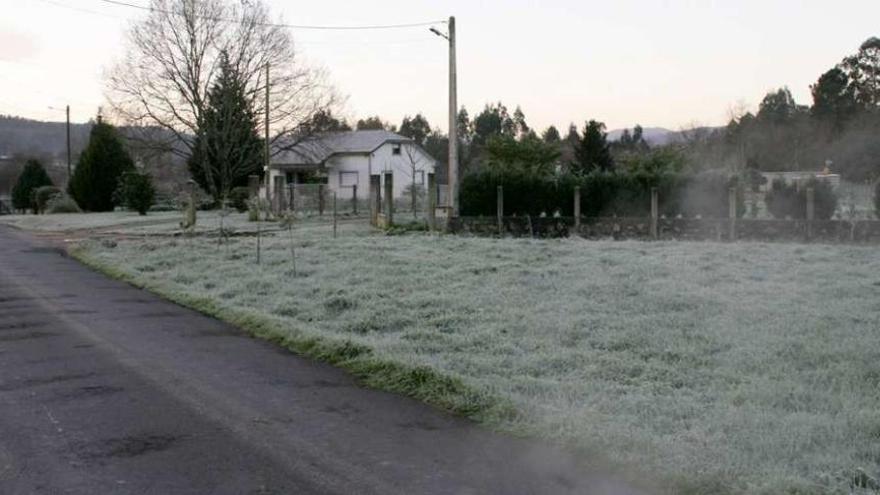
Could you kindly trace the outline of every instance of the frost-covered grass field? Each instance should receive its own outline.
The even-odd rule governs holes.
[[[263,237],[263,264],[255,265],[255,239],[241,236],[222,248],[211,238],[138,237],[111,244],[89,241],[78,250],[79,257],[116,275],[352,370],[369,384],[399,390],[505,430],[551,438],[608,461],[637,477],[662,479],[671,493],[876,493],[880,469],[880,257],[875,247],[738,243],[668,243],[470,238],[422,234],[385,236],[360,225],[347,225],[336,240],[326,224],[307,224],[294,229],[297,276],[293,269],[286,231]]]
[[[80,230],[84,230],[131,227],[155,224],[166,224],[170,226],[176,225],[181,220],[181,214],[177,212],[158,212],[143,216],[139,215],[135,212],[106,212],[106,213],[35,215],[31,214],[21,215],[10,215],[0,216],[0,223],[34,231],[69,232]]]

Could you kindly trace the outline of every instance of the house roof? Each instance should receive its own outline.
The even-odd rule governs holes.
[[[329,133],[322,134],[298,143],[290,149],[276,155],[272,160],[272,166],[287,165],[319,165],[332,156],[338,154],[370,154],[387,142],[398,143],[409,143],[413,140],[395,133],[383,130],[362,130],[360,131],[353,131]]]

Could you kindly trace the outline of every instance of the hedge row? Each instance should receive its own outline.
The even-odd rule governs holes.
[[[781,179],[777,179],[772,182],[771,187],[764,198],[768,210],[773,217],[779,219],[789,218],[796,219],[806,219],[807,189],[811,187],[814,191],[814,210],[815,218],[821,220],[829,220],[837,209],[838,200],[837,196],[829,182],[812,178],[799,187],[795,184],[789,184]]]
[[[521,215],[552,215],[573,216],[575,187],[580,187],[581,201],[581,215],[589,217],[609,216],[638,217],[650,215],[651,188],[658,188],[660,214],[669,217],[681,215],[685,217],[722,218],[729,216],[729,187],[737,187],[737,215],[742,216],[745,212],[743,193],[736,178],[718,174],[684,175],[662,174],[627,174],[600,172],[584,175],[564,174],[556,176],[539,175],[518,171],[483,170],[463,177],[460,193],[461,215],[466,216],[489,216],[497,214],[497,187],[503,185],[504,214],[508,216]]]

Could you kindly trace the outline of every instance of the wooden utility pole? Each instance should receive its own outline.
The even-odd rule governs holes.
[[[457,80],[456,57],[456,33],[455,16],[450,16],[448,21],[449,59],[449,148],[448,171],[448,187],[449,205],[451,209],[450,216],[457,217],[459,213],[458,184],[458,158],[457,125]]]
[[[72,177],[71,162],[71,152],[70,129],[70,107],[68,104],[66,107],[66,133],[67,155],[67,175],[68,185],[70,182]]]
[[[265,121],[264,125],[265,135],[265,161],[264,166],[265,184],[267,200],[269,199],[270,191],[270,145],[269,138],[270,134],[269,117],[270,83],[270,66],[267,62],[265,70],[266,70],[265,93]]]

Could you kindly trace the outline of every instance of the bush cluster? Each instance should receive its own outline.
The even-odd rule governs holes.
[[[115,192],[115,202],[137,212],[141,215],[146,215],[147,212],[155,202],[156,192],[150,175],[146,173],[141,173],[133,169],[124,172],[120,178],[119,183]]]
[[[20,210],[33,209],[36,214],[39,209],[35,201],[35,191],[43,186],[52,186],[53,184],[46,171],[40,162],[36,160],[28,160],[18,178],[12,190],[12,198],[13,208]]]
[[[548,176],[515,170],[485,170],[467,175],[462,181],[460,195],[462,216],[476,216],[495,215],[497,211],[497,186],[503,186],[504,214],[508,216],[519,215],[551,215],[574,216],[574,187],[580,187],[581,203],[581,215],[589,217],[609,216],[641,217],[650,215],[652,188],[658,188],[659,213],[668,217],[678,216],[691,217],[725,218],[729,216],[729,187],[737,187],[737,216],[745,214],[743,194],[737,178],[719,174],[687,175],[683,174],[594,172],[586,175],[566,174]]]
[[[819,220],[829,220],[837,209],[838,198],[830,183],[826,181],[810,178],[804,185],[790,184],[782,179],[776,179],[771,183],[771,187],[765,196],[765,202],[768,210],[773,217],[779,219],[791,218],[796,219],[805,219],[807,207],[807,189],[812,188],[814,192],[814,208],[815,218]]]
[[[250,197],[250,189],[247,187],[233,187],[230,192],[228,198],[229,204],[240,213],[245,213],[248,209],[248,201]]]
[[[62,194],[62,190],[54,186],[48,185],[39,187],[33,190],[33,198],[32,203],[34,206],[35,212],[39,214],[46,212],[48,203],[51,199],[58,195]]]
[[[45,212],[49,214],[76,213],[80,213],[81,210],[75,201],[69,195],[61,193],[63,194],[58,194],[49,199],[47,203]]]

